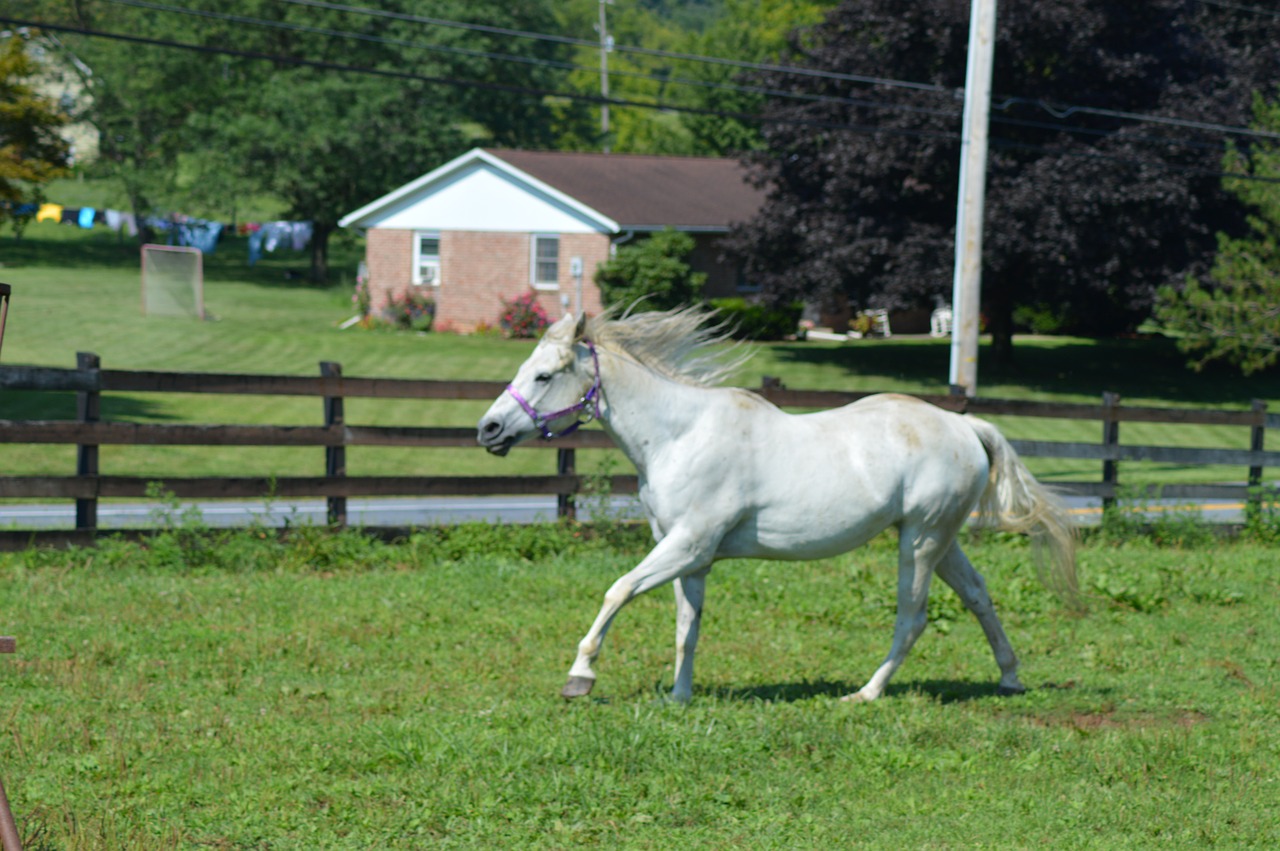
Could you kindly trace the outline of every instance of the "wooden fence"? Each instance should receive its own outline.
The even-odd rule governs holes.
[[[344,399],[492,400],[504,390],[503,383],[345,377],[339,364],[323,362],[316,377],[105,370],[95,354],[79,353],[76,369],[0,366],[0,390],[75,392],[77,400],[76,420],[40,421],[0,420],[0,444],[56,444],[77,446],[76,474],[63,476],[0,476],[0,499],[66,499],[76,501],[76,531],[0,530],[0,548],[54,541],[88,543],[98,531],[97,500],[109,498],[146,499],[160,478],[99,475],[99,447],[107,445],[161,445],[313,447],[323,450],[323,475],[298,477],[233,476],[161,478],[164,491],[182,499],[325,497],[331,524],[346,524],[348,498],[378,496],[556,495],[561,516],[571,516],[583,481],[575,470],[575,450],[614,446],[602,430],[584,430],[552,442],[536,441],[526,444],[555,452],[554,472],[539,476],[348,476],[345,449],[356,446],[477,449],[474,427],[387,427],[349,424],[344,417]],[[1280,427],[1280,415],[1268,414],[1264,403],[1255,401],[1250,411],[1130,407],[1108,392],[1097,405],[968,398],[958,394],[920,397],[947,409],[985,415],[1092,420],[1100,424],[1099,442],[1010,441],[1022,456],[1094,460],[1101,465],[1097,481],[1054,482],[1065,493],[1115,500],[1119,485],[1118,462],[1143,461],[1190,465],[1240,466],[1244,484],[1167,485],[1147,495],[1178,499],[1260,499],[1264,468],[1280,465],[1280,452],[1264,450],[1266,430]],[[133,423],[100,419],[100,396],[104,393],[184,393],[318,397],[324,420],[315,426]],[[1119,442],[1122,422],[1223,425],[1248,429],[1250,449],[1192,448],[1126,445]],[[870,393],[787,389],[767,378],[758,392],[782,407],[823,408],[847,404]],[[620,475],[609,479],[613,494],[635,493],[636,476]]]

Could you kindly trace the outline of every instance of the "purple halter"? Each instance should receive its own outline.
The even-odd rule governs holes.
[[[601,387],[600,370],[598,356],[595,346],[590,340],[583,340],[592,356],[595,376],[591,386],[577,403],[567,408],[551,413],[541,414],[528,402],[524,399],[514,386],[509,384],[506,390],[516,401],[540,431],[544,439],[549,440],[571,434],[580,427],[599,417],[599,399]],[[570,414],[580,415],[574,423],[560,432],[553,432],[548,425],[552,422]],[[585,417],[581,416],[585,411]]]

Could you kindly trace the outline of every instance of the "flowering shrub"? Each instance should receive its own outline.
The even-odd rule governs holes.
[[[366,282],[358,282],[352,297],[352,302],[361,317],[367,317],[371,309],[371,301],[372,297]]]
[[[498,324],[507,338],[535,338],[550,324],[546,312],[538,302],[536,292],[528,291],[510,301],[502,299],[503,308]]]
[[[390,324],[403,330],[430,331],[435,313],[435,302],[431,297],[419,291],[407,290],[392,296],[383,312]]]

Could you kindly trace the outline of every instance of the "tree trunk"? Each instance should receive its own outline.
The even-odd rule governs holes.
[[[322,285],[327,283],[329,274],[328,257],[328,240],[335,226],[328,223],[314,222],[311,243],[311,260],[310,279],[313,283]]]
[[[1013,304],[1009,299],[997,298],[988,302],[986,314],[988,328],[992,338],[992,357],[996,364],[1009,365],[1014,361],[1013,338]]]

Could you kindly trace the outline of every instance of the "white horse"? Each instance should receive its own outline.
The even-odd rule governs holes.
[[[893,640],[887,657],[864,686],[845,700],[870,701],[880,696],[926,625],[926,598],[934,572],[952,587],[981,624],[1000,668],[999,693],[1023,693],[1015,657],[984,584],[957,543],[957,533],[976,508],[982,520],[1003,529],[1029,533],[1051,558],[1041,576],[1067,594],[1075,593],[1074,530],[1063,507],[1039,485],[995,426],[900,394],[876,395],[839,409],[799,415],[787,414],[749,390],[715,386],[731,368],[706,353],[706,345],[719,340],[702,310],[640,313],[619,319],[565,317],[552,325],[506,389],[478,423],[478,443],[498,456],[532,436],[554,439],[595,418],[638,469],[641,501],[657,543],[647,556],[607,590],[601,610],[580,644],[562,695],[568,699],[589,694],[596,680],[594,665],[610,625],[622,607],[639,595],[672,581],[677,605],[677,635],[673,700],[688,701],[692,693],[694,656],[708,572],[720,558],[814,559],[833,556],[861,545],[892,525],[899,530],[898,601]]]

